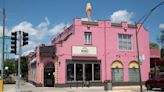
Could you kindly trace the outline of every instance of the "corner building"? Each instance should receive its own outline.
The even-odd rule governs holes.
[[[53,82],[51,86],[66,86],[75,85],[82,86],[87,81],[91,85],[101,85],[106,80],[112,80],[112,83],[134,83],[139,81],[139,64],[137,60],[136,41],[136,29],[138,29],[141,24],[133,25],[126,22],[118,23],[113,23],[109,20],[100,20],[96,22],[90,21],[84,21],[79,18],[73,19],[73,24],[67,28],[65,27],[63,32],[55,37],[51,42],[51,46],[55,46],[53,59],[52,57],[42,57],[42,58],[38,54],[36,58],[41,58],[41,59],[36,59],[36,73],[37,71],[36,79],[35,83],[43,86],[47,86],[46,84],[51,83],[47,81]],[[141,73],[142,81],[146,81],[148,79],[150,68],[150,60],[149,37],[149,32],[145,29],[143,25],[142,25],[140,30],[138,34],[139,47],[139,51],[143,58],[141,66]],[[42,68],[38,67],[37,66],[41,64]],[[36,49],[36,53],[40,52]],[[30,64],[29,67],[30,70]],[[29,77],[30,79],[30,74]]]

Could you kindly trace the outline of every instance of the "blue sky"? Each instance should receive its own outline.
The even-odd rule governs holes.
[[[86,17],[85,12],[85,6],[87,1],[90,1],[92,5],[92,20],[112,20],[113,22],[128,21],[129,23],[133,23],[137,21],[147,12],[156,5],[163,0],[0,0],[0,17],[2,17],[2,8],[5,7],[6,9],[6,14],[7,18],[6,23],[6,34],[9,35],[11,31],[22,30],[30,33],[30,42],[29,46],[24,47],[24,52],[28,53],[30,51],[35,48],[35,46],[42,43],[49,44],[51,39],[55,37],[58,33],[62,32],[63,27],[71,24],[73,18],[82,18]],[[156,42],[156,38],[161,34],[159,34],[160,30],[164,29],[164,4],[157,9],[153,13],[145,23],[144,25],[148,30],[150,33],[150,41]],[[2,34],[2,18],[0,18],[0,37]],[[10,41],[7,41],[8,44],[10,44]],[[1,41],[0,41],[1,44],[3,42]]]

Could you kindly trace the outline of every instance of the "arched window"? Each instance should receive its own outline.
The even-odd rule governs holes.
[[[139,65],[137,61],[131,61],[129,64],[128,69],[129,67],[129,82],[138,82],[139,80]]]
[[[121,63],[122,62],[117,60],[113,62],[111,66],[112,68],[112,82],[123,82],[123,64]]]

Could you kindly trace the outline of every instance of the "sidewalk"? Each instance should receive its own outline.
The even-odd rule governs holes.
[[[24,92],[140,92],[140,87],[138,86],[117,86],[113,87],[111,91],[104,91],[104,87],[103,86],[97,87],[82,87],[84,88],[80,87],[71,87],[73,88],[67,87],[62,88],[50,87],[36,87],[33,85],[29,83],[25,82],[21,82],[21,91]],[[6,84],[8,85],[4,85],[4,91],[2,92],[16,92],[16,85],[10,84]],[[148,92],[145,87],[143,85],[143,90]],[[152,90],[151,92],[153,92]]]

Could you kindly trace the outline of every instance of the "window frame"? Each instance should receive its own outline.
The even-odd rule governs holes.
[[[84,43],[85,45],[91,45],[92,44],[92,32],[84,32]],[[88,34],[88,35],[87,34]],[[86,36],[87,35],[87,36]],[[90,36],[89,36],[90,35]]]
[[[65,78],[66,78],[65,81],[67,83],[82,82],[86,80],[84,80],[85,72],[84,74],[85,68],[86,63],[87,64],[91,64],[92,66],[92,80],[89,81],[94,82],[100,82],[102,80],[101,77],[101,63],[99,62],[93,62],[95,63],[91,62],[88,62],[84,63],[76,61],[70,61],[72,62],[68,61],[66,63],[66,70],[65,75],[66,73]],[[69,81],[71,80],[67,80],[67,65],[69,64],[73,64],[74,66],[74,73],[73,77],[74,75],[74,80]],[[78,80],[77,82],[76,75],[76,65],[78,64],[82,64],[83,70],[83,79],[82,80]],[[94,70],[94,64],[99,64],[100,68],[100,80],[95,80],[94,77],[94,72],[93,74]]]
[[[118,36],[118,49],[121,51],[133,51],[133,35],[131,34],[123,34],[119,33]],[[123,45],[124,40],[126,43],[126,47],[124,46]],[[131,42],[131,45],[131,46],[129,46],[130,44],[127,43]],[[120,40],[120,35],[122,35],[121,38]],[[132,48],[131,49],[127,49],[130,47]],[[125,40],[124,37],[123,36],[125,36]],[[129,37],[128,36],[130,36],[130,40]],[[121,41],[121,45],[120,43]],[[121,47],[123,48],[120,48]],[[126,48],[126,49],[125,50],[125,48]]]

